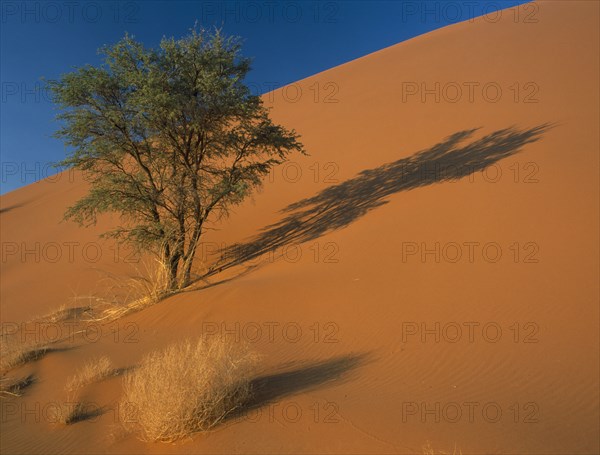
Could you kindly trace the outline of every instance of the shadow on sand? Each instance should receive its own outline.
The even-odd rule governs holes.
[[[338,385],[347,377],[348,373],[361,365],[368,360],[368,354],[350,354],[344,356],[336,357],[327,360],[300,365],[282,372],[258,377],[251,381],[252,396],[250,400],[228,416],[227,420],[239,418],[255,410],[288,396],[303,392],[307,392],[334,382]]]
[[[371,169],[362,171],[355,177],[327,188],[312,197],[301,200],[288,206],[281,211],[285,215],[278,223],[264,227],[260,234],[247,242],[231,246],[221,251],[219,260],[203,278],[209,277],[226,269],[275,251],[282,247],[314,240],[332,231],[346,227],[372,210],[387,203],[390,196],[396,193],[438,183],[453,181],[466,177],[518,152],[526,145],[536,141],[554,125],[547,123],[528,129],[519,129],[514,126],[499,130],[469,143],[463,143],[479,129],[471,129],[455,133],[437,145],[408,157]]]
[[[3,214],[11,211],[24,206],[26,204],[24,203],[19,203],[21,204],[16,204],[6,207],[0,208],[0,214]]]

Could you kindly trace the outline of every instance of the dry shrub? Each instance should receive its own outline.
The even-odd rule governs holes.
[[[62,322],[67,319],[68,314],[68,310],[67,305],[63,303],[58,307],[54,310],[43,316],[39,318],[34,318],[33,321],[41,321],[51,323],[57,323]]]
[[[49,348],[45,344],[41,343],[37,340],[24,342],[21,342],[18,335],[14,334],[2,334],[0,345],[0,371],[7,371],[27,363],[40,359],[49,352]]]
[[[84,306],[72,307],[62,303],[58,308],[39,318],[34,318],[33,321],[43,324],[59,324],[68,321],[77,321],[81,319],[92,311],[92,307],[90,305]]]
[[[84,386],[116,374],[116,370],[108,357],[104,356],[90,361],[80,369],[68,380],[65,388],[69,391],[74,391]]]
[[[125,279],[117,276],[108,275],[105,288],[109,290],[103,296],[95,295],[83,297],[77,299],[89,299],[94,314],[93,321],[113,321],[131,313],[139,311],[160,301],[171,294],[167,291],[168,283],[168,266],[161,256],[142,260],[141,264],[135,267],[136,271],[134,275]]]
[[[430,442],[428,441],[423,447],[423,455],[462,455],[462,453],[461,449],[458,449],[455,442],[455,445],[453,450],[452,453],[445,451],[440,450],[436,450],[432,447]]]
[[[102,293],[74,297],[76,302],[87,301],[87,305],[78,308],[85,309],[84,313],[90,316],[89,321],[98,322],[110,322],[155,304],[181,290],[169,289],[169,264],[163,253],[147,252],[140,256],[140,262],[135,265],[135,272],[132,276],[124,277],[106,273],[106,277],[102,281]],[[56,318],[62,316],[61,309],[51,316]],[[164,244],[156,249],[163,251]],[[179,267],[185,267],[185,263]]]
[[[174,344],[163,350],[148,354],[134,371],[124,377],[124,399],[119,409],[133,411],[121,416],[124,424],[131,429],[138,431],[142,440],[149,441],[172,441],[189,436],[194,432],[207,430],[215,426],[231,413],[245,404],[250,396],[250,381],[255,370],[258,358],[244,346],[230,342],[222,337],[203,337],[196,341],[187,340],[178,344]]]
[[[167,295],[167,290],[169,279],[169,273],[167,261],[162,257],[155,257],[149,264],[148,261],[142,261],[142,266],[144,270],[140,270],[140,268],[136,266],[137,275],[126,282],[133,292],[131,293],[135,296],[134,300],[138,300],[143,304],[152,304],[158,302]]]
[[[21,378],[14,378],[4,377],[0,379],[0,396],[12,396],[17,397],[23,395],[23,391],[35,382],[35,378],[33,375],[29,375]]]
[[[49,350],[45,347],[32,347],[24,345],[17,349],[2,354],[0,362],[0,370],[7,371],[19,366],[42,358]]]

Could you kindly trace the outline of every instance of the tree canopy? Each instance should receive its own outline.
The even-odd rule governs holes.
[[[56,134],[71,150],[62,165],[82,170],[91,184],[89,192],[66,211],[65,217],[85,225],[94,224],[100,212],[118,212],[123,222],[103,235],[134,244],[138,247],[160,252],[169,270],[168,291],[190,284],[193,259],[206,225],[228,214],[228,209],[244,200],[261,183],[272,167],[284,161],[291,152],[305,153],[297,133],[273,122],[260,97],[253,95],[243,81],[250,69],[250,60],[241,56],[240,38],[224,36],[220,31],[193,30],[180,40],[163,38],[158,48],[151,49],[127,35],[115,45],[100,49],[105,61],[99,66],[83,66],[48,84],[61,113],[57,116],[62,125]]]

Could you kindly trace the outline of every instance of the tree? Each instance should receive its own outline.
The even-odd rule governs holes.
[[[274,123],[259,97],[253,95],[243,81],[250,68],[250,61],[242,56],[239,38],[224,36],[220,31],[210,32],[193,30],[181,40],[163,38],[158,49],[148,49],[128,35],[115,45],[100,49],[105,58],[102,65],[81,67],[48,84],[61,113],[57,117],[62,123],[56,134],[72,150],[60,165],[82,170],[90,183],[89,193],[67,210],[64,217],[85,226],[95,224],[98,214],[115,211],[121,215],[121,225],[102,235],[160,253],[168,269],[167,292],[190,285],[192,265],[200,239],[207,225],[218,220],[259,186],[272,167],[283,162],[293,152],[305,153],[297,133]]]

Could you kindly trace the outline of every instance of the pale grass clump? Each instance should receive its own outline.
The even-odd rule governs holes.
[[[69,379],[65,387],[67,391],[74,391],[92,383],[106,378],[110,376],[114,376],[117,372],[109,358],[105,356],[90,361],[77,371],[76,374]]]
[[[40,359],[49,352],[49,348],[43,343],[36,340],[24,342],[20,341],[18,336],[13,334],[3,334],[0,337],[0,371],[4,372],[12,369],[24,364]]]
[[[462,455],[462,453],[461,449],[457,448],[456,443],[452,452],[449,452],[441,450],[436,450],[432,447],[430,442],[427,442],[423,447],[423,455]]]
[[[43,324],[59,324],[68,321],[77,321],[81,320],[92,311],[92,307],[89,305],[86,306],[72,307],[62,303],[59,307],[41,317],[35,318],[32,321]]]
[[[132,430],[138,430],[141,440],[170,442],[189,436],[195,432],[208,430],[216,425],[237,409],[247,403],[251,393],[250,382],[255,371],[258,358],[244,346],[237,345],[221,337],[203,337],[196,341],[189,340],[169,346],[165,349],[148,354],[137,368],[124,377],[124,397],[120,409],[128,411],[128,415],[122,416],[123,423]]]
[[[129,279],[127,283],[132,290],[136,300],[140,301],[141,304],[153,304],[159,301],[167,295],[167,290],[169,279],[168,265],[163,257],[155,257],[150,264],[146,261],[142,262],[143,271],[137,266],[137,276]]]
[[[32,374],[24,377],[18,378],[8,377],[4,377],[0,378],[0,396],[9,396],[18,397],[23,395],[23,391],[35,382],[35,378]]]
[[[75,301],[88,301],[87,305],[76,309],[84,309],[83,313],[91,316],[87,321],[100,322],[110,322],[155,304],[181,290],[179,289],[170,289],[169,276],[169,266],[164,254],[154,253],[141,257],[141,261],[135,267],[135,273],[131,276],[125,278],[108,274],[104,280],[104,292],[100,295],[76,296]],[[164,250],[163,243],[158,250]],[[187,262],[182,263],[186,267]],[[57,316],[61,313],[56,311]]]
[[[40,359],[48,352],[48,348],[41,346],[33,346],[23,345],[23,346],[2,354],[0,358],[0,371],[7,371],[17,367],[18,366]]]
[[[96,296],[87,296],[93,303],[95,316],[93,321],[113,321],[126,315],[157,303],[169,295],[168,289],[168,266],[162,257],[155,257],[151,260],[145,258],[140,265],[135,267],[136,271],[135,275],[125,279],[118,277],[109,277],[110,282],[107,287],[112,290],[112,295],[104,297]]]
[[[62,322],[66,319],[68,312],[67,305],[63,303],[55,309],[41,317],[37,317],[32,319],[34,321],[40,321],[50,323],[57,323]]]

